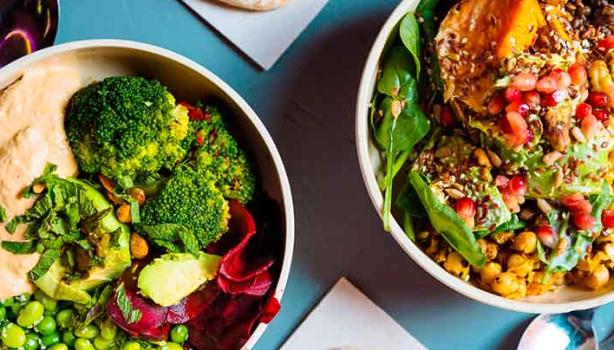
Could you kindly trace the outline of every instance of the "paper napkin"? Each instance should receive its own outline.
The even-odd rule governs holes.
[[[286,6],[276,10],[265,12],[259,12],[245,11],[218,3],[214,0],[181,0],[186,4],[264,69],[268,70],[315,17],[329,0],[291,0]]]
[[[287,341],[280,350],[404,350],[425,350],[427,349],[408,333],[378,306],[354,286],[346,278],[341,278]]]

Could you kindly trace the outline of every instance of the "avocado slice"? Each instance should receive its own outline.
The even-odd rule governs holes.
[[[221,257],[200,252],[198,254],[182,253],[172,253],[164,254],[142,269],[139,275],[137,284],[142,294],[150,298],[157,304],[163,306],[169,306],[177,304],[185,297],[189,295],[206,282],[213,279],[216,275],[220,264]]]
[[[129,245],[130,239],[130,234],[128,226],[122,223],[114,216],[112,204],[93,186],[81,180],[71,178],[67,180],[78,185],[81,189],[80,196],[94,207],[98,213],[111,210],[92,228],[101,238],[95,249],[98,256],[102,258],[100,265],[91,267],[84,277],[67,281],[66,276],[66,269],[58,258],[45,274],[32,282],[53,299],[72,301],[76,303],[88,303],[92,297],[86,292],[100,285],[111,281],[121,275],[131,264],[131,258]]]

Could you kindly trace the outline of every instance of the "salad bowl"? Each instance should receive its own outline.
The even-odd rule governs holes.
[[[271,296],[279,302],[282,298],[288,278],[293,253],[294,235],[294,218],[292,198],[287,176],[280,156],[272,139],[265,127],[254,111],[239,94],[214,74],[193,61],[170,51],[154,46],[131,41],[115,40],[89,40],[68,43],[41,50],[12,62],[0,70],[0,86],[7,87],[17,80],[31,67],[47,62],[70,63],[80,74],[82,87],[112,76],[140,76],[156,80],[168,87],[179,101],[194,101],[205,96],[227,109],[235,136],[248,153],[258,174],[260,191],[267,200],[267,218],[270,222],[270,231],[274,232],[279,259],[276,265],[274,274],[279,277],[274,280],[271,290]],[[245,342],[243,347],[252,348],[268,327],[265,323],[259,323]]]
[[[408,237],[399,219],[392,216],[390,220],[390,233],[401,247],[414,261],[431,275],[448,287],[476,301],[507,310],[530,313],[559,313],[596,307],[614,301],[614,286],[611,281],[597,291],[567,286],[561,286],[548,293],[514,299],[505,298],[452,275],[436,262]],[[373,204],[380,215],[384,212],[385,199],[379,181],[385,172],[386,162],[372,132],[370,119],[372,114],[371,106],[382,69],[383,57],[387,49],[393,44],[401,22],[407,13],[415,10],[420,1],[414,0],[405,0],[400,3],[387,20],[376,38],[368,56],[362,75],[356,103],[356,146],[362,174],[367,190]],[[401,34],[404,45],[405,40]]]

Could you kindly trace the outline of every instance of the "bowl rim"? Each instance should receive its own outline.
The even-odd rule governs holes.
[[[583,300],[556,303],[538,302],[529,302],[521,300],[507,299],[481,289],[450,274],[428,256],[407,237],[394,216],[391,221],[391,234],[404,251],[421,267],[446,286],[469,298],[482,303],[507,310],[529,313],[560,313],[583,309],[593,308],[614,301],[614,290],[603,294]],[[395,9],[384,24],[376,38],[368,55],[361,78],[356,103],[356,120],[355,129],[356,145],[360,168],[367,191],[374,206],[381,218],[383,202],[383,197],[374,173],[369,153],[369,144],[371,137],[368,118],[370,105],[374,87],[371,83],[378,71],[380,59],[388,39],[390,35],[398,23],[407,12],[415,9],[419,0],[403,0]]]
[[[193,70],[210,81],[233,101],[256,130],[261,138],[271,157],[280,185],[283,204],[284,216],[286,225],[284,234],[285,242],[283,258],[280,273],[273,296],[280,302],[285,291],[290,271],[293,255],[295,231],[295,221],[291,190],[288,178],[283,162],[276,146],[271,136],[261,120],[247,102],[230,86],[215,74],[198,63],[184,56],[164,48],[149,44],[129,40],[111,39],[95,39],[69,42],[45,48],[20,58],[8,64],[0,69],[0,76],[13,74],[33,63],[60,54],[83,49],[102,48],[132,50],[163,57],[171,60]],[[252,348],[262,336],[268,324],[259,323],[242,348]]]

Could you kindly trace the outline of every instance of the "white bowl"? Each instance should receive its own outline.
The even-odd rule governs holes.
[[[280,274],[273,295],[280,301],[287,282],[293,254],[294,234],[294,216],[291,192],[288,180],[281,158],[271,137],[258,116],[241,96],[217,76],[195,62],[173,52],[154,46],[131,41],[115,40],[89,40],[68,43],[41,50],[11,63],[0,70],[0,88],[4,88],[16,79],[33,64],[52,58],[71,57],[81,72],[84,86],[92,82],[109,76],[126,75],[141,75],[157,79],[167,86],[172,93],[180,99],[192,101],[202,97],[213,97],[222,101],[232,112],[228,117],[232,119],[233,127],[237,128],[237,135],[245,148],[249,150],[261,178],[261,186],[265,193],[278,204],[285,242]],[[245,345],[251,349],[266,329],[267,324],[259,324]]]
[[[391,225],[391,233],[402,248],[416,263],[441,282],[456,291],[470,298],[480,302],[508,310],[531,313],[558,313],[595,307],[614,301],[614,281],[610,280],[609,285],[598,292],[594,292],[572,287],[562,287],[552,292],[537,296],[517,300],[507,299],[481,289],[450,274],[428,256],[405,235],[403,230],[397,221],[393,219]],[[401,2],[384,24],[373,45],[364,68],[358,93],[356,111],[356,137],[357,149],[362,175],[372,202],[381,215],[383,203],[383,198],[375,175],[381,172],[382,161],[379,149],[373,141],[369,121],[369,105],[373,97],[380,60],[388,41],[400,20],[409,11],[414,10],[417,5],[418,0],[406,0]]]

